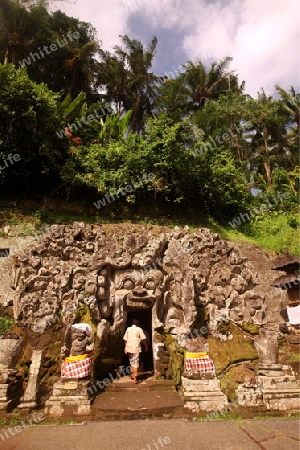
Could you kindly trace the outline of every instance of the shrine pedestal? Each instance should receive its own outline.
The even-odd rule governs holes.
[[[0,369],[0,410],[8,412],[15,406],[14,403],[18,403],[22,388],[22,380],[16,377],[17,371],[13,369],[9,369]]]
[[[88,394],[88,389],[90,385],[90,380],[85,381],[72,381],[63,383],[61,380],[53,385],[53,393],[49,400],[45,403],[45,413],[51,416],[59,416],[71,414],[76,415],[89,415],[91,410],[91,400]]]
[[[193,412],[206,411],[210,412],[217,411],[221,411],[225,409],[228,404],[227,396],[221,391],[220,386],[220,381],[215,377],[211,379],[201,379],[195,380],[182,376],[181,379],[184,392],[183,394],[184,402],[184,407],[191,409]]]
[[[255,383],[250,384],[246,382],[238,386],[236,391],[239,405],[244,406],[265,406],[269,410],[299,411],[300,407],[300,392],[299,385],[289,366],[285,366],[281,364],[259,364],[257,367],[257,373],[255,377]]]

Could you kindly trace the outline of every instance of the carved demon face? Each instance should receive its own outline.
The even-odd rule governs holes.
[[[115,280],[115,292],[116,296],[125,298],[124,299],[126,307],[145,308],[151,308],[156,301],[160,298],[163,284],[163,274],[157,270],[151,270],[147,272],[140,270],[129,269],[124,271],[116,271]]]

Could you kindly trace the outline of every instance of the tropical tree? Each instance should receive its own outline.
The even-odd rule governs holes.
[[[75,118],[85,115],[87,107],[86,102],[86,92],[81,92],[76,98],[72,100],[70,93],[62,99],[58,104],[58,112],[65,122],[65,123],[74,121]]]
[[[15,164],[9,164],[0,172],[1,182],[8,186],[22,186],[23,193],[28,188],[40,193],[44,189],[51,189],[60,179],[60,170],[67,156],[68,140],[57,137],[56,132],[63,127],[63,122],[58,111],[57,104],[59,96],[48,89],[45,84],[37,84],[30,80],[24,68],[17,69],[12,64],[0,65],[0,147],[1,163],[14,155],[19,155]]]
[[[251,153],[250,160],[252,167],[254,167],[257,173],[261,175],[263,183],[259,187],[263,189],[272,188],[272,182],[273,172],[276,167],[280,166],[288,168],[290,164],[290,152],[287,145],[287,138],[286,119],[282,113],[279,102],[275,100],[270,96],[266,96],[265,92],[262,90],[259,94],[257,101],[253,99],[247,102],[247,109],[245,113],[245,119],[252,124],[250,129],[251,133],[250,141]]]
[[[132,114],[130,122],[130,130],[139,132],[143,130],[147,117],[152,117],[158,92],[157,85],[159,78],[150,71],[155,53],[158,39],[154,37],[146,49],[141,42],[135,39],[131,39],[126,35],[121,37],[123,46],[116,46],[114,56],[108,52],[101,52],[102,61],[100,65],[99,78],[99,86],[105,89],[105,99],[114,103],[118,112],[127,111],[131,110]]]
[[[204,107],[209,100],[216,100],[220,95],[230,91],[241,93],[245,84],[238,85],[238,78],[236,74],[228,68],[232,58],[227,57],[218,63],[214,61],[208,71],[201,60],[197,60],[196,62],[190,61],[183,65],[185,71],[179,75],[175,80],[165,80],[161,90],[161,96],[160,105],[161,109],[166,110],[174,117],[174,112],[178,119],[178,113],[184,116],[200,110]]]
[[[279,86],[275,85],[276,89],[280,96],[280,104],[279,106],[282,111],[283,116],[286,117],[286,122],[285,126],[287,131],[287,144],[290,155],[290,167],[291,167],[299,162],[299,149],[300,143],[299,139],[300,133],[299,134],[300,118],[300,93],[297,93],[292,85],[289,92],[287,92]]]
[[[47,3],[46,0],[34,0],[30,1],[20,0],[1,0],[0,5],[0,51],[4,64],[13,63],[15,66],[19,60],[26,56],[30,46],[35,40],[35,36],[42,27],[45,27],[48,15],[46,7]]]
[[[96,101],[99,97],[95,85],[96,74],[98,63],[95,56],[99,48],[99,43],[96,37],[95,29],[89,24],[68,16],[60,11],[50,14],[47,10],[48,1],[44,0],[1,0],[0,7],[0,55],[2,52],[2,60],[5,64],[12,63],[17,66],[27,67],[30,78],[39,83],[44,81],[53,91],[69,94],[74,98],[82,91],[86,92],[88,102]],[[54,52],[50,48],[55,48]]]
[[[86,93],[88,103],[95,101],[100,97],[97,93],[95,84],[98,67],[96,56],[100,46],[97,38],[95,29],[89,24],[68,16],[60,11],[55,11],[53,14],[49,15],[47,27],[40,30],[30,50],[33,54],[40,47],[47,45],[56,44],[57,50],[28,66],[28,72],[31,78],[38,82],[45,82],[52,91],[65,93],[65,95],[70,94],[73,99],[79,95],[82,91]]]

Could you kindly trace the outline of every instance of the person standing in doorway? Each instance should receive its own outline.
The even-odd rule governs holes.
[[[125,354],[128,354],[129,360],[133,375],[133,380],[135,384],[139,383],[138,379],[137,379],[139,367],[139,360],[140,352],[142,351],[141,344],[143,345],[146,352],[148,351],[148,347],[145,335],[143,331],[139,326],[139,319],[133,319],[131,327],[128,327],[123,338],[125,342]]]

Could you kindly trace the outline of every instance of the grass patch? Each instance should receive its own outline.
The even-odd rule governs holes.
[[[0,210],[0,222],[1,226],[10,225],[21,225],[20,235],[30,235],[45,225],[58,224],[70,224],[76,221],[88,223],[115,224],[129,223],[154,225],[172,228],[176,226],[182,227],[188,224],[191,232],[202,227],[207,227],[219,234],[224,239],[234,242],[243,242],[250,243],[281,253],[288,251],[293,255],[300,256],[299,221],[297,211],[287,214],[269,211],[266,216],[255,216],[251,222],[245,222],[235,228],[225,224],[221,224],[211,218],[202,216],[197,213],[185,214],[179,210],[172,215],[161,213],[155,216],[155,211],[146,210],[139,213],[130,211],[125,214],[112,212],[104,216],[97,214],[75,214],[59,208],[53,209],[31,209],[21,204],[13,210],[4,208]]]
[[[194,421],[209,421],[236,420],[241,420],[242,418],[240,415],[233,411],[229,410],[224,410],[226,411],[221,411],[211,412],[207,414],[204,416],[199,416],[195,417]]]
[[[8,317],[0,317],[0,335],[4,335],[8,333],[11,329],[14,323],[14,320]]]
[[[209,226],[211,230],[219,233],[222,238],[235,242],[249,242],[274,251],[282,253],[287,251],[296,256],[300,256],[300,250],[299,227],[294,225],[298,222],[298,213],[286,215],[279,215],[275,212],[269,212],[267,216],[263,216],[255,217],[253,221],[242,224],[239,228],[233,228],[226,225],[225,226],[218,223],[212,219],[209,220]]]
[[[263,247],[283,253],[289,251],[294,255],[300,255],[300,249],[299,228],[292,226],[291,218],[288,216],[282,216],[270,215],[270,216],[254,223],[252,227],[256,242]]]

